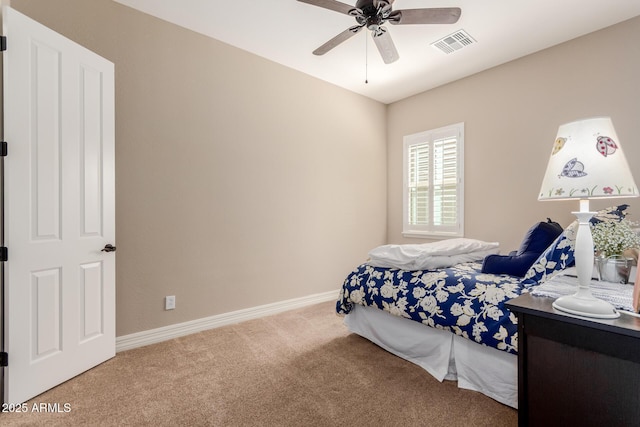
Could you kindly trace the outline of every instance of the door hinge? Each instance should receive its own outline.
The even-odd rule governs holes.
[[[1,352],[0,355],[0,367],[7,367],[8,365],[8,353],[6,352]]]
[[[7,47],[7,41],[6,36],[0,36],[0,51],[6,51]]]
[[[6,141],[0,141],[0,157],[4,157],[7,156],[8,149],[8,145]]]
[[[0,262],[3,262],[8,261],[8,248],[3,246],[4,247],[0,247]]]

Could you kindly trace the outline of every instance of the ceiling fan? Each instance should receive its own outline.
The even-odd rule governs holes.
[[[312,52],[316,55],[323,55],[329,51],[350,38],[365,27],[370,30],[374,41],[385,63],[389,64],[400,58],[387,28],[382,25],[387,22],[396,25],[423,24],[451,24],[457,22],[461,14],[461,8],[432,8],[392,10],[393,0],[357,0],[355,7],[335,0],[298,0],[298,1],[349,15],[355,17],[357,24],[340,33]]]

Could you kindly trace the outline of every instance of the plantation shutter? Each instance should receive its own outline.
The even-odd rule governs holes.
[[[434,141],[434,161],[433,165],[434,169],[433,189],[434,217],[433,225],[438,226],[455,226],[457,223],[457,189],[458,185],[457,166],[457,138],[448,138]]]
[[[429,199],[429,144],[414,145],[410,149],[410,171],[409,169],[410,180],[409,189],[410,193],[409,198],[410,202],[409,214],[410,216],[409,221],[413,224],[429,225],[429,212],[430,208]]]
[[[404,152],[405,186],[403,234],[408,235],[416,234],[458,236],[462,236],[462,158],[463,124],[448,127],[405,137]]]

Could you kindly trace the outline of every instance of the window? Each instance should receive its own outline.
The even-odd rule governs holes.
[[[413,237],[463,237],[463,199],[463,154],[464,122],[449,126],[404,137],[403,154],[404,159],[403,235]]]

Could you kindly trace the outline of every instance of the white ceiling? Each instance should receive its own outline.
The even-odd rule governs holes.
[[[360,94],[385,103],[390,103],[631,18],[640,15],[640,0],[395,0],[393,10],[435,7],[461,7],[462,14],[459,22],[449,25],[387,25],[400,56],[397,62],[387,65],[382,62],[368,31],[364,30],[323,56],[314,56],[312,51],[342,31],[355,24],[354,17],[293,0],[114,0],[120,3],[211,37]],[[430,44],[462,28],[477,42],[447,55]],[[355,5],[356,0],[343,0],[350,5]]]

